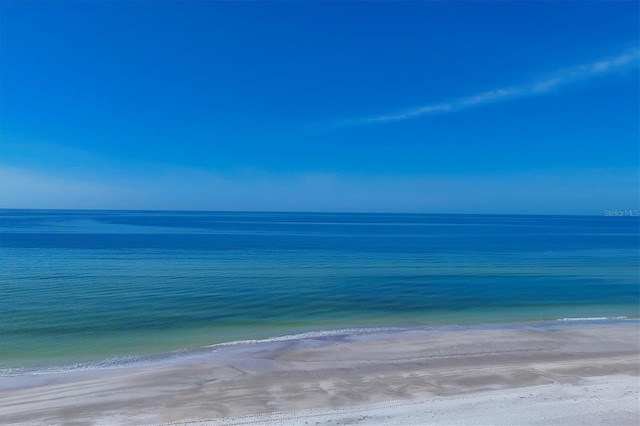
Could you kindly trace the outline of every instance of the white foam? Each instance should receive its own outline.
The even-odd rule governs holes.
[[[303,339],[307,339],[329,337],[345,336],[357,334],[359,335],[366,334],[372,334],[384,332],[395,332],[408,330],[407,328],[395,327],[379,327],[377,328],[355,328],[335,330],[331,330],[307,332],[296,334],[273,337],[261,339],[252,339],[221,343],[205,346],[208,348],[217,348],[237,345],[266,343],[290,341]]]
[[[616,316],[614,317],[593,317],[563,318],[555,320],[557,321],[594,321],[613,320],[621,320],[628,319],[628,317],[624,316]]]

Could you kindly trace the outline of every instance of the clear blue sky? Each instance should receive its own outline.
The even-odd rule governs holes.
[[[504,213],[601,214],[605,209],[639,209],[639,2],[284,2],[3,1],[1,7],[1,87],[0,207],[80,208]]]

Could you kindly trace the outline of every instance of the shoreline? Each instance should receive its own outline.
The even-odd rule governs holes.
[[[374,339],[378,337],[406,333],[423,333],[482,330],[534,328],[543,329],[551,329],[559,327],[584,327],[604,325],[637,326],[640,330],[640,317],[618,316],[608,317],[573,317],[524,321],[510,321],[500,322],[399,326],[350,327],[309,331],[291,334],[276,335],[271,337],[254,339],[244,339],[210,344],[199,347],[178,349],[166,352],[143,355],[125,355],[85,361],[74,361],[27,367],[0,367],[0,379],[17,378],[25,378],[33,376],[53,376],[83,372],[119,370],[172,363],[195,357],[206,356],[229,347],[236,347],[311,339],[328,339],[349,336],[370,337]],[[0,384],[0,390],[6,387]]]
[[[109,369],[81,370],[59,373],[2,377],[0,411],[3,424],[123,424],[155,424],[188,422],[200,419],[230,419],[250,415],[317,409],[351,408],[394,401],[413,401],[440,398],[446,399],[495,391],[554,385],[576,386],[598,377],[632,377],[636,384],[640,375],[640,321],[633,319],[497,324],[444,328],[389,330],[374,333],[313,336],[238,344],[229,344],[152,364]],[[637,402],[638,390],[637,386],[632,400]]]

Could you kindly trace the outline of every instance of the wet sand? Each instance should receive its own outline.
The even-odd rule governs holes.
[[[639,424],[640,333],[638,320],[614,324],[526,325],[502,328],[471,328],[390,332],[296,339],[274,342],[250,343],[228,346],[156,364],[117,369],[2,378],[0,405],[0,424],[184,424],[434,424]]]

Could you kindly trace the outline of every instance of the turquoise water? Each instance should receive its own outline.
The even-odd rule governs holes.
[[[5,374],[30,369],[159,354],[225,342],[345,328],[404,327],[610,317],[638,318],[640,297],[640,233],[638,217],[258,213],[1,210],[0,254],[0,367]]]

